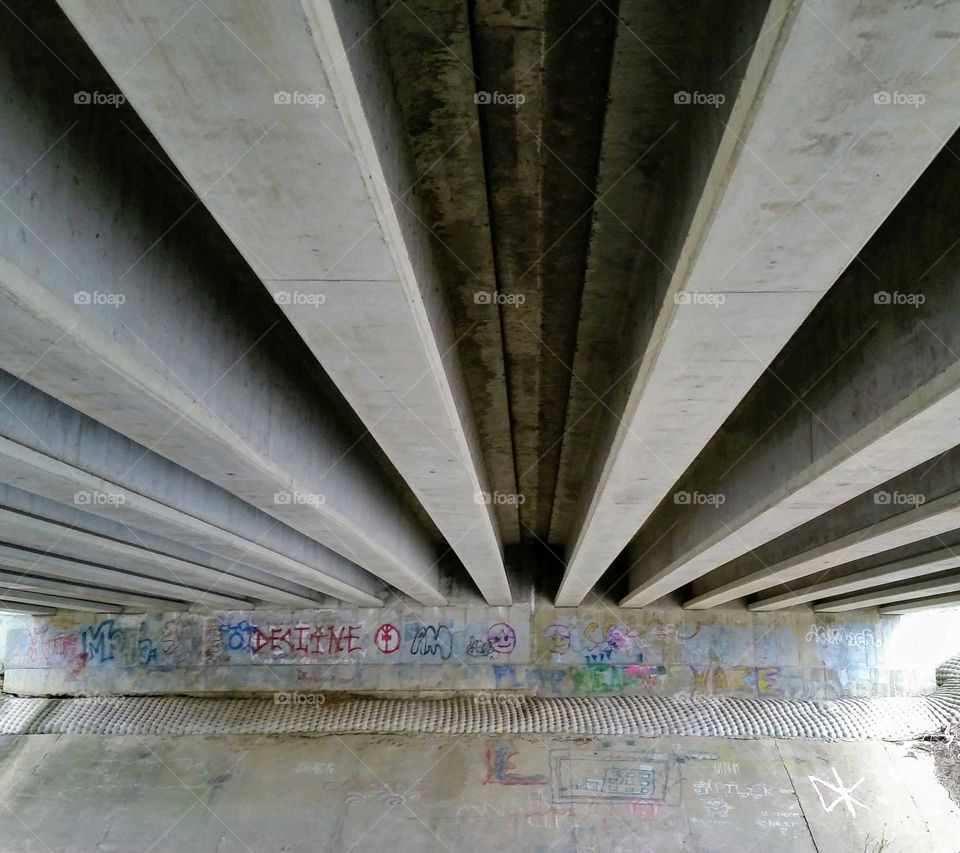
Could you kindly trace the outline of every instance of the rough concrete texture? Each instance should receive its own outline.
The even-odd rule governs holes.
[[[713,611],[693,614],[679,610],[554,609],[545,604],[537,607],[412,609],[404,607],[307,611],[227,611],[211,614],[102,615],[65,614],[49,619],[14,618],[8,627],[6,690],[18,694],[49,695],[96,693],[163,694],[207,694],[307,690],[358,693],[449,694],[458,691],[510,691],[546,697],[647,696],[678,698],[721,696],[743,699],[824,699],[919,695],[935,687],[934,666],[960,649],[960,636],[946,625],[940,631],[946,645],[930,648],[929,641],[906,632],[897,618],[879,619],[873,611],[815,618],[810,612],[757,613]]]
[[[450,543],[490,604],[510,605],[511,595],[491,503],[477,499],[490,489],[459,367],[459,358],[415,188],[418,176],[412,167],[372,4],[278,0],[267,15],[257,2],[190,7],[188,3],[169,3],[159,21],[154,3],[126,0],[119,16],[113,3],[66,0],[60,4],[110,73],[123,80],[124,93],[232,240]],[[305,107],[294,99],[303,90],[311,91],[312,105]],[[190,15],[189,25],[173,28],[180,18]],[[339,226],[327,226],[333,209]],[[248,62],[251,50],[261,62]],[[424,603],[442,603],[435,595]]]
[[[441,605],[437,544],[377,460],[364,443],[362,426],[330,384],[283,314],[192,193],[171,176],[167,164],[131,134],[142,126],[131,110],[101,110],[73,100],[82,85],[104,92],[117,89],[99,69],[79,83],[61,63],[50,62],[45,44],[24,37],[11,25],[0,30],[6,45],[0,68],[6,102],[0,177],[9,190],[0,213],[6,224],[0,232],[1,367],[18,377],[29,371],[29,383],[327,546],[356,564],[374,563],[420,600]],[[252,137],[218,149],[234,166],[274,119]],[[268,75],[264,109],[273,113],[276,81]],[[200,5],[193,14],[209,16],[232,46],[236,40]],[[206,177],[201,193],[220,184],[221,174]],[[36,6],[22,10],[26,18],[41,17]],[[97,61],[81,56],[84,70]]]
[[[956,853],[960,826],[957,809],[934,777],[933,758],[906,745],[871,743],[853,745],[765,740],[742,742],[695,738],[650,741],[627,737],[596,739],[548,737],[405,737],[380,735],[312,738],[234,737],[0,737],[0,851],[26,851],[286,851],[290,853],[393,850],[566,851],[741,853],[760,850],[772,853]]]
[[[884,4],[872,7],[867,29],[858,8],[829,2],[799,3],[776,0],[768,8],[764,29],[741,76],[741,83],[720,140],[681,251],[656,272],[669,280],[619,422],[607,441],[600,439],[597,462],[567,543],[569,565],[557,602],[577,605],[649,517],[829,289],[957,128],[958,104],[952,81],[960,65],[930,67],[942,53],[940,33],[944,17],[960,8]],[[925,73],[931,92],[929,117],[939,124],[934,136],[925,131],[918,116],[909,121],[877,106],[875,93],[907,84]],[[629,605],[645,606],[697,576],[664,560],[634,571]],[[909,48],[900,34],[910,30]]]
[[[632,734],[644,737],[695,736],[809,738],[836,740],[884,739],[897,740],[935,735],[960,723],[960,656],[947,662],[937,670],[938,688],[929,697],[844,699],[827,702],[786,699],[740,699],[721,696],[678,699],[640,696],[544,698],[512,691],[480,692],[447,699],[327,699],[326,693],[275,691],[272,700],[102,696],[70,699],[0,698],[0,734],[66,733],[98,734],[379,733],[438,733],[456,735],[471,733],[559,733],[591,735]]]

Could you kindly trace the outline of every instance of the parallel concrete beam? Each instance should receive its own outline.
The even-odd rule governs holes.
[[[418,180],[414,193],[422,203],[420,210],[438,245],[435,257],[459,352],[468,354],[460,363],[484,454],[491,493],[510,495],[518,493],[500,305],[491,297],[504,259],[495,253],[491,237],[491,213],[485,200],[491,175],[478,119],[491,112],[477,105],[469,94],[477,89],[479,70],[472,42],[471,16],[479,13],[481,5],[430,0],[407,0],[400,6],[393,0],[375,0],[379,34],[388,57]],[[503,541],[508,546],[520,542],[518,503],[500,500],[492,503]]]
[[[886,605],[879,608],[879,614],[884,615],[905,615],[928,610],[948,609],[960,607],[960,593],[955,593],[896,604]]]
[[[2,53],[0,79],[6,106],[0,137],[0,185],[5,191],[0,220],[0,366],[133,440],[206,479],[365,568],[425,604],[444,604],[436,562],[439,550],[398,491],[327,397],[300,341],[285,339],[286,320],[236,255],[222,246],[222,235],[203,210],[127,129],[137,118],[71,102],[80,85],[40,44],[21,42]],[[215,91],[205,93],[200,111],[211,128],[226,115],[235,135],[216,139],[217,156],[196,183],[206,200],[228,206],[257,193],[226,178],[244,176],[271,192],[283,185],[263,168],[263,157],[284,169],[300,199],[284,196],[284,207],[295,216],[274,247],[295,266],[315,257],[313,244],[298,239],[303,223],[329,223],[329,208],[318,202],[317,185],[325,186],[324,202],[337,198],[348,212],[371,208],[355,157],[327,160],[320,182],[307,179],[283,149],[302,129],[296,116],[310,107],[274,105],[278,81],[241,48],[263,77],[264,109],[237,128],[233,105]],[[191,92],[209,75],[235,90],[243,68],[209,59],[231,55],[237,37],[209,11],[215,7],[226,21],[240,12],[200,3],[161,41],[190,67],[189,56],[200,62]],[[250,5],[259,35],[306,63],[288,75],[295,83],[316,80],[317,60],[291,48],[303,43],[306,18]],[[136,53],[117,76],[131,85],[136,72],[159,74],[148,51],[190,4],[150,5],[144,43],[117,38],[117,48]],[[358,246],[349,280],[366,260],[379,270],[389,252],[382,235],[372,235]],[[358,312],[377,288],[379,274],[365,276],[366,284],[338,283]],[[102,37],[126,17],[102,3]],[[268,224],[261,210],[247,220],[256,230]],[[127,175],[136,175],[136,194],[122,183]],[[181,90],[181,105],[195,96]]]
[[[75,528],[63,523],[36,517],[0,506],[0,540],[38,550],[49,550],[54,553],[87,562],[100,563],[162,579],[171,583],[188,585],[213,592],[296,606],[316,606],[317,600],[305,595],[300,595],[234,575],[163,553]]]
[[[180,609],[195,605],[212,609],[246,607],[250,603],[248,599],[209,589],[209,584],[204,581],[202,585],[192,586],[186,581],[169,581],[157,577],[155,572],[141,574],[125,566],[121,569],[64,557],[41,548],[31,549],[0,542],[0,569],[6,574],[13,574],[21,584],[36,576],[60,580],[70,583],[81,583],[102,588],[120,589],[153,597],[162,597],[181,602]]]
[[[344,558],[250,507],[238,498],[136,444],[15,378],[0,372],[0,481],[21,489],[148,532],[256,569],[355,604],[378,607],[380,582]]]
[[[32,605],[13,601],[7,601],[0,598],[0,612],[9,613],[18,613],[34,615],[51,615],[56,613],[56,609],[49,607]]]
[[[116,564],[116,542],[153,553],[209,573],[210,580],[218,582],[222,576],[225,589],[239,581],[234,590],[248,597],[252,594],[258,599],[266,601],[285,601],[292,604],[328,605],[330,600],[319,592],[265,571],[212,554],[125,524],[101,515],[91,514],[76,506],[58,502],[0,483],[0,508],[89,534],[84,546],[90,550],[83,555],[87,559]],[[103,551],[98,555],[93,549],[97,540],[104,540]]]
[[[814,612],[824,612],[835,613],[880,606],[885,604],[950,593],[960,592],[960,577],[954,574],[944,578],[938,578],[861,594],[820,603],[813,606]]]
[[[120,613],[124,611],[124,607],[101,601],[94,601],[47,594],[32,593],[17,589],[11,589],[0,586],[0,598],[5,602],[12,602],[43,606],[63,610],[70,610],[100,613]]]
[[[960,553],[957,549],[943,548],[928,553],[893,561],[883,565],[824,581],[798,587],[791,591],[763,598],[749,605],[748,609],[754,611],[770,611],[814,601],[912,579],[960,567]]]
[[[619,424],[607,443],[601,443],[594,485],[585,489],[558,604],[576,605],[632,538],[826,292],[929,163],[960,121],[960,57],[943,53],[943,19],[960,18],[960,2],[941,7],[892,5],[871,7],[867,29],[860,8],[829,2],[798,3],[776,0],[770,5],[762,36],[753,51],[682,248],[669,258],[669,280]],[[644,567],[636,576],[626,606],[644,606],[708,569],[684,560]],[[882,90],[911,91],[921,77],[927,102],[913,116],[875,103],[875,95]]]
[[[614,17],[608,5],[596,7],[617,25],[602,128],[602,142],[591,214],[577,222],[589,228],[576,344],[569,395],[549,541],[560,544],[570,542],[574,516],[593,475],[591,457],[598,444],[605,450],[604,432],[616,428],[614,413],[622,412],[632,381],[630,366],[638,359],[649,336],[667,285],[664,265],[675,256],[708,178],[711,151],[718,144],[754,44],[762,34],[767,2],[752,0],[686,0],[682,16],[672,7],[643,0],[619,0]],[[566,128],[577,126],[576,140],[584,135],[579,126],[583,100],[601,101],[597,85],[586,98],[555,82],[560,107],[572,113]],[[710,92],[724,104],[701,110],[675,101],[678,92]],[[579,81],[583,59],[573,54],[560,68]],[[560,260],[579,273],[583,263],[568,254]],[[545,356],[555,364],[566,357],[565,350],[556,348]],[[588,208],[566,204],[570,222]],[[605,51],[605,40],[599,40],[589,54]],[[547,5],[570,7],[570,13],[583,13],[560,0]],[[550,248],[547,257],[553,260],[556,249]],[[546,307],[553,312],[554,299]]]
[[[814,574],[821,575],[831,569],[924,540],[960,528],[960,449],[953,449],[938,459],[935,465],[924,463],[857,497],[705,576],[694,584],[694,597],[683,605],[689,609],[704,609]]]
[[[665,503],[631,547],[633,592],[627,600],[638,606],[670,589],[698,578],[953,448],[957,437],[949,426],[960,414],[960,368],[955,355],[960,336],[955,310],[957,298],[954,221],[960,210],[956,195],[960,182],[960,162],[951,148],[939,155],[771,367],[677,485],[674,500],[687,496],[684,506]],[[919,130],[932,140],[929,126]],[[658,542],[655,530],[666,531]]]
[[[386,56],[379,47],[374,4],[321,0],[276,0],[267,13],[257,0],[211,0],[207,4],[169,3],[160,11],[152,0],[123,0],[119,6],[112,0],[61,0],[60,4],[197,193],[263,282],[449,542],[490,604],[508,605],[512,599],[488,491],[487,479],[426,229],[409,194],[417,179],[409,165]],[[310,92],[310,106],[296,101],[303,91]]]
[[[10,571],[0,571],[0,591],[18,591],[62,596],[66,598],[107,603],[137,610],[183,610],[183,602],[161,598],[137,595],[117,590],[71,583],[30,574],[20,574]]]

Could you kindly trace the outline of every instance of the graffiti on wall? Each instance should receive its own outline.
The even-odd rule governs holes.
[[[530,660],[528,617],[479,622],[467,619],[464,609],[438,607],[428,614],[408,612],[388,616],[382,610],[362,609],[328,615],[321,612],[302,613],[238,612],[221,613],[208,617],[190,613],[167,619],[126,616],[105,619],[68,630],[59,630],[46,623],[30,624],[13,632],[12,655],[22,666],[75,667],[110,665],[171,668],[206,665],[273,664],[440,664]]]
[[[694,638],[700,631],[699,623],[680,625],[656,619],[648,623],[642,614],[633,622],[609,620],[605,622],[597,621],[598,617],[563,616],[547,624],[539,638],[554,663],[642,663],[648,650],[655,646],[670,645],[681,645]]]
[[[422,666],[446,666],[445,672],[429,676],[433,685],[549,696],[656,695],[693,698],[715,696],[825,699],[910,692],[911,684],[882,667],[881,628],[862,621],[784,620],[760,632],[748,617],[734,621],[704,613],[695,622],[680,614],[671,622],[655,611],[620,612],[605,620],[597,613],[516,608],[456,607],[412,609],[345,608],[333,610],[287,611],[264,610],[150,615],[116,614],[83,622],[81,615],[11,621],[7,636],[8,669],[60,669],[68,682],[114,667],[130,668],[137,679],[158,670],[194,669],[229,684],[236,680],[259,684],[251,671],[229,675],[226,667],[290,665],[287,687],[308,683],[318,689],[404,689],[424,683]],[[366,664],[399,665],[385,670]]]

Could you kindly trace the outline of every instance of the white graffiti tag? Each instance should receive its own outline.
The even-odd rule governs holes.
[[[843,802],[851,817],[856,817],[854,804],[866,809],[870,808],[851,796],[852,792],[863,783],[864,777],[851,786],[845,788],[836,769],[831,767],[836,783],[835,785],[812,775],[808,777],[813,785],[823,808],[829,814],[839,803]],[[824,800],[824,788],[837,795],[829,805]]]

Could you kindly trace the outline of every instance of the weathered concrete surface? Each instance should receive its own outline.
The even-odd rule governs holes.
[[[8,374],[0,372],[0,480],[27,492],[75,507],[131,528],[154,534],[285,579],[353,603],[376,606],[383,589],[382,582],[336,553],[250,506],[239,498],[134,442]]]
[[[274,3],[267,14],[257,2],[171,3],[160,16],[150,0],[126,0],[119,15],[114,1],[63,0],[61,6],[256,273],[420,501],[491,604],[508,605],[511,599],[492,507],[480,497],[490,491],[459,366],[459,359],[426,229],[413,191],[417,176],[411,167],[373,5],[322,1],[306,4],[291,0]],[[315,101],[305,105],[294,100],[305,89]],[[352,531],[367,534],[374,521]]]
[[[460,365],[486,461],[491,494],[507,496],[518,494],[511,429],[500,308],[495,298],[496,270],[486,189],[489,176],[485,165],[480,124],[483,109],[472,96],[477,87],[468,4],[434,0],[405,0],[404,4],[377,0],[378,30],[390,60],[394,85],[417,177],[414,193],[420,199],[423,223],[431,232],[438,275],[450,314]],[[518,503],[500,500],[492,503],[505,544],[520,542]]]
[[[809,582],[788,587],[787,591],[761,597],[747,607],[752,611],[770,611],[857,591],[913,579],[942,572],[948,569],[960,567],[960,558],[955,547],[947,547],[928,550],[923,553],[898,559],[893,557],[900,549],[882,555],[869,561],[869,568],[860,562],[842,567],[843,571],[837,573],[825,572]]]
[[[146,574],[140,574],[125,563],[122,569],[53,554],[49,546],[56,538],[37,539],[34,549],[0,544],[0,565],[5,570],[27,578],[43,577],[73,583],[82,583],[115,590],[123,590],[182,602],[183,607],[194,605],[201,607],[243,606],[246,600],[243,596],[212,590],[207,577],[198,582],[178,575],[161,578],[153,566]]]
[[[281,580],[262,576],[256,580],[257,570],[233,566],[227,571],[228,562],[224,561],[218,566],[214,557],[186,559],[177,554],[184,547],[173,545],[163,550],[156,550],[156,542],[141,544],[127,531],[125,539],[117,539],[91,532],[68,521],[48,520],[25,512],[0,506],[0,527],[20,545],[44,553],[48,552],[89,563],[98,563],[168,582],[248,599],[306,605],[322,599],[321,595]],[[90,527],[100,520],[92,518]],[[201,604],[202,598],[198,597],[194,601]],[[42,563],[42,557],[37,563],[37,569]]]
[[[933,610],[952,610],[960,607],[960,593],[954,593],[895,604],[887,604],[879,608],[880,615],[904,615]]]
[[[844,744],[680,738],[666,742],[624,738],[610,739],[358,736],[332,738],[32,736],[0,738],[0,850],[25,851],[153,850],[158,851],[381,851],[385,849],[502,851],[506,850],[656,853],[683,850],[740,853],[751,846],[774,853],[876,853],[881,850],[953,853],[960,826],[957,809],[934,778],[932,757],[901,744]]]
[[[662,264],[679,252],[709,172],[712,152],[716,151],[755,41],[760,37],[766,6],[764,2],[688,3],[682,16],[667,6],[636,0],[622,0],[617,10],[616,31],[593,210],[574,209],[590,227],[577,340],[567,405],[561,460],[550,531],[550,542],[568,543],[574,514],[593,473],[590,468],[599,438],[616,428],[614,413],[622,412],[642,349],[652,333],[656,312],[667,286]],[[675,102],[677,91],[719,91],[726,100],[718,109],[693,107]]]
[[[955,446],[955,433],[947,426],[960,412],[960,372],[956,356],[959,332],[954,305],[957,292],[953,219],[960,171],[951,140],[823,301],[677,486],[675,494],[696,496],[688,505],[665,504],[631,548],[636,588],[648,591],[630,600],[637,604],[667,584],[690,581],[863,494],[931,460]],[[658,542],[655,533],[669,529]]]
[[[960,98],[954,85],[960,60],[943,57],[943,19],[960,15],[960,6],[872,6],[868,29],[856,8],[831,3],[797,4],[776,1],[769,6],[767,35],[754,48],[683,249],[668,265],[670,281],[617,431],[609,444],[601,444],[600,466],[585,497],[569,545],[569,567],[557,603],[576,604],[618,555],[791,336],[955,130],[960,116]],[[904,89],[923,75],[929,133],[919,121],[877,106],[873,96],[881,89]],[[626,602],[640,607],[690,580],[672,566],[638,572]]]
[[[868,591],[860,594],[819,602],[813,605],[814,612],[839,613],[867,608],[871,608],[890,603],[960,592],[960,576],[954,573],[910,584],[896,585]]]
[[[960,648],[960,634],[954,634],[955,647],[931,651],[924,642],[900,643],[897,618],[879,620],[870,610],[842,617],[816,617],[808,612],[757,614],[742,612],[662,610],[557,609],[544,605],[506,608],[377,609],[220,611],[214,614],[170,613],[95,617],[65,613],[49,620],[15,619],[8,624],[6,690],[19,694],[54,695],[90,692],[205,694],[309,690],[369,693],[455,694],[459,691],[506,691],[550,697],[569,696],[653,695],[677,698],[719,696],[752,699],[823,699],[924,694],[935,687],[934,668]]]
[[[694,609],[716,606],[753,593],[815,574],[821,577],[827,570],[957,530],[960,525],[960,452],[954,449],[937,459],[935,464],[926,462],[856,497],[699,579],[694,585],[694,597],[683,606]]]
[[[182,603],[167,599],[132,594],[128,591],[111,590],[100,587],[38,577],[34,575],[9,571],[0,571],[0,595],[7,591],[18,591],[46,594],[55,594],[86,601],[111,603],[139,611],[161,609],[171,610],[180,607]]]
[[[131,132],[132,110],[118,116],[111,106],[72,103],[82,84],[35,39],[25,39],[13,25],[1,30],[6,43],[0,75],[6,100],[0,181],[8,190],[0,213],[5,223],[0,241],[0,366],[75,408],[210,481],[364,567],[421,601],[442,604],[436,543],[362,440],[362,428],[336,393],[328,393],[315,361],[279,310],[194,197]],[[199,193],[225,188],[223,173],[250,167],[259,141],[287,139],[281,131],[264,137],[273,120],[218,151],[228,159],[203,178]],[[209,20],[232,46],[235,37],[201,5],[193,13]],[[110,93],[99,72],[90,81]],[[266,113],[280,109],[267,94]],[[169,5],[163,12],[182,13],[180,5]],[[200,37],[202,28],[183,29]],[[278,88],[268,73],[271,93]]]

